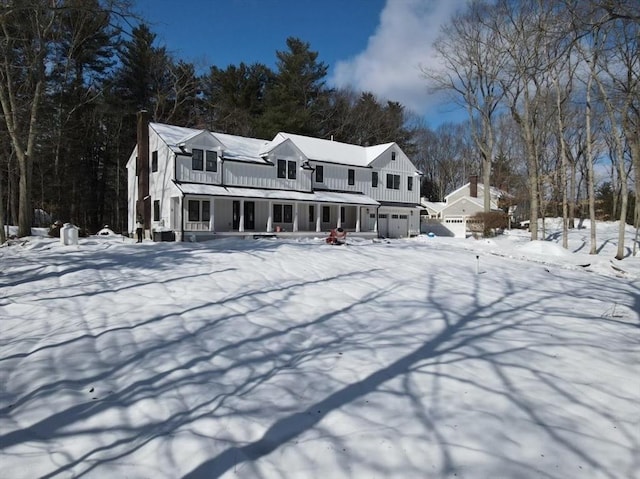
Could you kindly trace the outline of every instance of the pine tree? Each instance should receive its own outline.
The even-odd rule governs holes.
[[[263,137],[270,138],[280,131],[315,136],[320,132],[320,108],[322,96],[325,92],[324,87],[324,80],[328,68],[326,64],[318,61],[318,52],[310,51],[310,44],[296,38],[290,37],[286,40],[288,51],[276,51],[278,71],[273,86],[267,90],[266,99],[266,110],[260,122],[260,131]]]

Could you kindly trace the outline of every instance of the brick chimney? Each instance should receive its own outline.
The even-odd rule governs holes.
[[[478,176],[476,175],[472,175],[469,177],[470,189],[470,196],[474,198],[478,198]]]
[[[137,115],[137,164],[136,168],[138,191],[138,198],[136,206],[136,212],[143,217],[144,229],[147,230],[151,228],[151,199],[149,195],[149,176],[150,172],[149,163],[149,118],[147,110],[140,110]]]

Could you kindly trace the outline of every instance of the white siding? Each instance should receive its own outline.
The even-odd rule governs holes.
[[[361,193],[370,181],[371,170],[367,168],[347,166],[316,162],[310,162],[315,169],[320,164],[323,168],[323,182],[319,183],[315,181],[316,175],[313,171],[313,185],[314,189],[320,189],[333,190],[347,192]],[[350,169],[354,171],[354,185],[348,185],[348,172]]]
[[[149,193],[151,197],[151,228],[156,229],[169,228],[175,218],[172,219],[171,202],[171,197],[180,194],[173,183],[174,163],[174,154],[166,144],[160,139],[155,131],[150,128],[149,147]],[[154,222],[154,202],[159,200],[160,214],[160,219]],[[152,172],[152,160],[154,151],[157,151],[158,161],[158,168],[156,172]]]
[[[137,146],[132,153],[127,163],[127,179],[128,201],[127,230],[131,235],[135,232],[136,212],[135,210],[138,190],[137,185],[136,166]]]
[[[479,205],[467,198],[463,198],[445,207],[442,212],[442,217],[455,216],[470,216],[483,211],[483,206]]]
[[[191,152],[194,148],[203,150],[203,170],[192,170],[192,157],[179,155],[176,156],[176,176],[178,181],[214,184],[220,184],[220,179],[221,161],[218,157],[217,166],[217,172],[206,172],[206,150],[221,152],[221,146],[212,136],[207,133],[203,133],[187,141],[184,147],[187,152]]]
[[[273,189],[285,189],[303,191],[310,191],[311,182],[310,177],[311,172],[301,168],[302,162],[298,159],[288,157],[279,156],[272,165],[263,165],[245,162],[224,161],[224,184],[245,187],[251,187]],[[277,159],[296,162],[296,179],[280,178],[277,177]]]
[[[368,173],[368,180],[362,191],[365,194],[379,201],[420,204],[420,177],[416,174],[416,170],[414,166],[405,154],[398,148],[394,146],[385,152],[372,162],[373,171],[378,171],[378,188],[371,187],[371,172]],[[400,179],[398,190],[387,188],[387,174],[399,175]],[[408,190],[408,177],[413,178],[413,187],[411,191]],[[392,152],[396,153],[396,159],[392,160]]]
[[[470,197],[470,188],[468,184],[451,193],[446,199],[449,204],[454,202],[459,199],[465,197]],[[478,191],[479,196],[480,195],[481,191]]]

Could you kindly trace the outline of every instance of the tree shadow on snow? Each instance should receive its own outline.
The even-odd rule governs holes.
[[[472,275],[476,265],[471,257],[427,271],[420,279],[410,275],[382,289],[374,284],[388,273],[372,268],[274,284],[266,282],[241,287],[235,294],[91,334],[83,334],[3,358],[9,365],[57,351],[99,349],[97,342],[112,340],[122,349],[111,360],[76,378],[53,371],[48,382],[15,398],[0,413],[9,416],[54,399],[59,391],[85,391],[97,384],[102,393],[97,400],[82,397],[74,404],[0,435],[0,448],[11,454],[10,448],[34,441],[53,451],[63,440],[104,437],[63,460],[42,477],[70,474],[77,478],[126,457],[157,440],[168,447],[178,434],[192,434],[214,451],[194,466],[185,466],[191,457],[166,456],[188,478],[212,478],[235,472],[242,477],[262,477],[261,460],[277,451],[298,455],[311,465],[315,459],[297,444],[314,431],[336,451],[345,451],[350,443],[326,423],[335,414],[349,414],[371,426],[383,441],[409,437],[431,454],[434,467],[427,477],[465,477],[459,451],[467,442],[479,444],[477,453],[492,458],[501,470],[478,469],[483,477],[564,477],[525,457],[491,447],[491,438],[502,438],[505,444],[520,442],[519,431],[506,424],[501,430],[468,430],[461,440],[463,397],[453,397],[451,390],[485,400],[467,407],[486,407],[482,418],[510,414],[526,432],[539,434],[560,455],[566,455],[584,467],[584,474],[613,478],[624,476],[584,446],[582,425],[559,409],[535,399],[548,393],[615,426],[626,440],[631,458],[640,448],[631,424],[619,420],[611,408],[634,400],[590,383],[599,400],[581,394],[580,377],[568,378],[551,368],[565,349],[606,356],[624,347],[593,342],[553,320],[567,316],[567,309],[553,301],[561,293],[568,297],[562,304],[584,301],[596,295],[605,299],[618,285],[610,284],[596,292],[583,289],[578,278],[570,291],[562,281],[533,285],[505,275]],[[424,464],[409,459],[394,468],[385,462],[384,455],[355,450],[336,456],[340,474],[348,477],[354,464],[370,476],[425,477]],[[176,406],[137,425],[115,420],[107,425],[93,419],[115,411],[131,411],[161,399]],[[305,316],[304,295],[322,294],[334,287],[336,297],[352,294],[343,304],[327,304],[324,312]],[[180,327],[144,342],[127,344],[125,334],[153,329],[178,315]],[[194,246],[218,252],[245,252],[260,260],[273,243],[265,240],[264,250],[243,250],[236,244]],[[390,433],[382,418],[406,414],[412,424],[410,430]],[[263,405],[251,400],[263,388],[276,388],[283,400]],[[473,276],[472,291],[458,291],[455,302],[449,295],[462,273]],[[575,320],[596,328],[611,325],[608,318],[589,313]],[[351,355],[370,357],[367,371],[356,371],[345,358]],[[151,253],[139,263],[165,269],[167,256]],[[248,418],[267,422],[259,433],[240,429]],[[341,280],[372,284],[359,292],[341,290]],[[387,411],[386,399],[399,399],[406,404],[406,411]],[[373,247],[364,251],[365,265],[383,253]],[[635,333],[638,324],[621,322],[615,326]],[[277,474],[287,477],[287,464],[275,464]],[[301,303],[296,316],[285,316],[296,301]],[[276,311],[284,315],[279,323],[267,321]],[[640,295],[635,287],[633,303],[640,312]],[[415,254],[425,254],[418,246],[402,246]],[[235,425],[235,431],[225,431],[225,423]],[[638,346],[630,340],[629,351]],[[181,259],[192,262],[190,253]]]

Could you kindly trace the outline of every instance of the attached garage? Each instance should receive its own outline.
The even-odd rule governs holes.
[[[396,210],[386,209],[378,215],[378,229],[380,237],[393,238],[405,238],[410,236],[410,218],[409,220],[410,211],[406,210]]]
[[[409,236],[408,216],[405,214],[394,214],[389,215],[388,228],[388,237],[393,238],[401,238]]]
[[[389,233],[388,224],[388,217],[389,215],[382,213],[384,214],[379,214],[378,219],[378,228],[379,236],[382,237],[388,237],[388,231]]]

